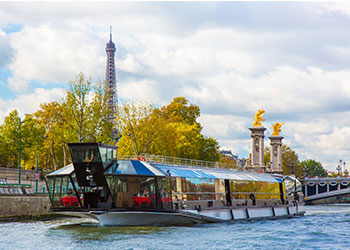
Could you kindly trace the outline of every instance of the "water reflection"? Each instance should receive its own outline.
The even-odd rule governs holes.
[[[102,241],[109,240],[112,238],[115,240],[123,240],[134,237],[140,235],[153,235],[163,233],[169,233],[177,229],[174,227],[163,227],[141,226],[134,226],[126,227],[128,226],[118,227],[105,227],[93,222],[85,222],[87,221],[79,222],[74,222],[70,221],[70,223],[66,223],[54,226],[50,229],[52,233],[57,234],[64,233],[79,241]]]

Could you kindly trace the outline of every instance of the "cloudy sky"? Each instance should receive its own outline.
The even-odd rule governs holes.
[[[296,151],[302,160],[310,158],[320,161],[328,170],[334,170],[340,159],[350,164],[350,3],[322,2],[150,2],[0,2],[0,123],[15,108],[22,114],[35,112],[41,103],[61,99],[68,82],[81,72],[97,81],[104,79],[106,57],[105,46],[109,38],[109,26],[113,25],[113,39],[117,47],[116,59],[119,96],[121,100],[141,100],[161,105],[168,104],[175,96],[183,96],[201,108],[201,122],[204,134],[218,139],[222,149],[230,149],[241,157],[248,157],[250,149],[250,132],[248,128],[252,126],[254,113],[262,107],[266,112],[264,125],[267,129],[265,145],[269,144],[268,136],[272,133],[271,123],[285,122],[282,128],[285,143]]]

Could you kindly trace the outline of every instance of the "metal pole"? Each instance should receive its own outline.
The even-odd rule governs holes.
[[[18,184],[21,184],[21,126],[22,122],[20,117],[19,124],[19,171]]]
[[[38,172],[38,150],[39,136],[37,136],[37,140],[36,155],[36,177],[35,175],[36,179],[36,195],[38,192],[38,180],[37,176]]]

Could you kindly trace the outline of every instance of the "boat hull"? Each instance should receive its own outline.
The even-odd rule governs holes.
[[[57,213],[81,217],[87,217],[97,219],[102,226],[144,226],[149,225],[153,226],[162,225],[184,225],[210,223],[230,221],[253,220],[272,219],[285,218],[297,216],[301,216],[305,213],[300,208],[300,206],[275,206],[271,207],[230,207],[218,209],[196,210],[179,210],[175,212],[134,211],[101,211],[79,212],[57,212]]]

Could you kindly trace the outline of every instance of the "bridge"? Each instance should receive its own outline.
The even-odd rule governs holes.
[[[305,204],[309,205],[316,204],[322,204],[345,203],[350,203],[350,177],[343,177],[337,176],[339,177],[322,177],[306,178],[303,182],[303,186],[304,200]]]

